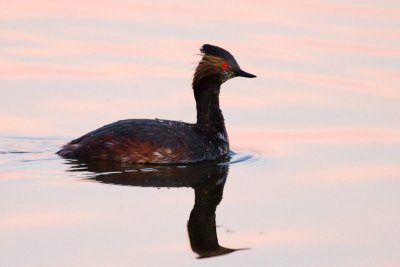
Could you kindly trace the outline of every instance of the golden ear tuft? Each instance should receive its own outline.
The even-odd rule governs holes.
[[[224,69],[225,64],[228,69],[229,66],[225,61],[224,59],[216,56],[210,55],[204,55],[202,59],[197,67],[195,71],[193,82],[194,85],[196,83],[203,78],[211,75],[216,74],[222,69],[220,68]]]

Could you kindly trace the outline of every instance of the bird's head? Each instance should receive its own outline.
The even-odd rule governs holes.
[[[212,45],[208,44],[204,44],[200,50],[202,58],[197,67],[194,75],[193,82],[193,86],[194,86],[203,80],[207,80],[222,84],[224,82],[232,78],[240,76],[241,77],[253,78],[257,76],[242,70],[233,56],[226,50],[217,46]]]

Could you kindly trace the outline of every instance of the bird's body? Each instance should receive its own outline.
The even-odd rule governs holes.
[[[216,160],[226,156],[229,151],[229,143],[223,116],[219,106],[219,99],[220,87],[223,82],[236,76],[255,77],[254,75],[242,71],[233,57],[229,52],[216,46],[204,45],[201,50],[204,55],[202,60],[197,68],[193,81],[193,88],[196,101],[197,115],[197,121],[194,125],[178,121],[162,120],[134,119],[118,121],[104,126],[66,144],[57,154],[65,158],[110,160],[119,162],[153,164],[182,164]]]
[[[102,127],[79,138],[72,141],[68,144],[58,153],[62,156],[68,158],[98,159],[132,163],[165,164],[175,164],[192,163],[204,161],[208,161],[225,156],[229,151],[229,146],[226,132],[218,132],[209,135],[203,132],[196,124],[191,124],[177,121],[163,120],[131,119],[119,121],[113,123]]]

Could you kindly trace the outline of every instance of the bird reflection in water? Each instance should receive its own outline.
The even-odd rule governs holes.
[[[88,171],[95,174],[88,179],[107,184],[130,186],[153,187],[159,188],[166,187],[170,188],[189,187],[193,188],[195,193],[195,201],[194,206],[190,214],[187,227],[190,243],[192,250],[200,256],[197,258],[203,258],[223,255],[242,249],[236,249],[226,248],[219,245],[216,228],[216,208],[222,199],[224,186],[228,175],[229,167],[229,161],[196,164],[181,166],[161,165],[163,166],[137,165],[130,165],[119,163],[100,161],[86,161],[70,160],[70,171]]]

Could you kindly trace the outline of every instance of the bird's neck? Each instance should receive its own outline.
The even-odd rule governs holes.
[[[202,129],[207,131],[216,132],[226,132],[225,128],[224,119],[222,113],[220,109],[219,103],[220,83],[216,83],[204,81],[193,85],[194,92],[196,101],[197,117],[197,125]]]

